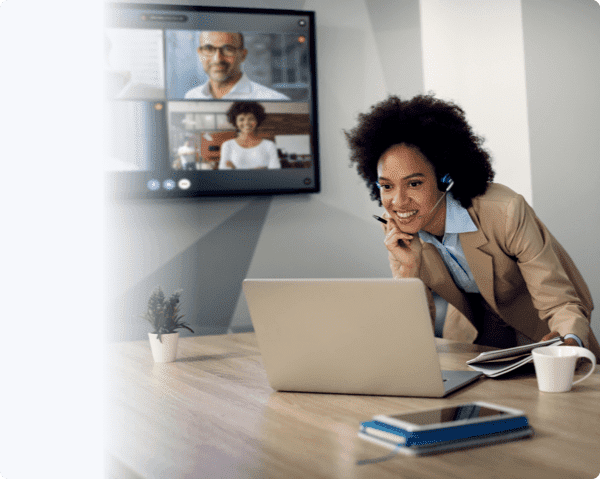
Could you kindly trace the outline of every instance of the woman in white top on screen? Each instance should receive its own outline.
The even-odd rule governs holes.
[[[275,143],[258,136],[257,129],[266,117],[264,107],[257,102],[235,102],[228,110],[227,115],[229,122],[235,126],[238,133],[237,137],[222,143],[219,169],[277,169],[281,168]]]

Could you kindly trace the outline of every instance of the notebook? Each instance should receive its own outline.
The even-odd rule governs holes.
[[[483,374],[476,371],[442,371],[439,363],[424,285],[420,279],[245,279],[243,288],[269,384],[274,390],[328,393],[429,397],[443,397],[478,379]]]

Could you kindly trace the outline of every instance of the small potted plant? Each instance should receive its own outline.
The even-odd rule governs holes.
[[[181,291],[176,291],[167,299],[160,287],[153,291],[148,301],[148,305],[147,312],[142,316],[152,324],[153,332],[148,334],[153,356],[155,362],[173,362],[176,358],[179,333],[175,330],[183,328],[193,331],[187,324],[181,321],[183,315],[179,315],[179,306]]]

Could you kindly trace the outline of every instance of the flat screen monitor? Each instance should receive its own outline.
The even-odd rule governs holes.
[[[106,7],[105,29],[105,151],[108,193],[110,197],[167,198],[269,194],[312,193],[320,191],[316,76],[315,15],[310,11],[235,8],[176,5],[109,3]]]

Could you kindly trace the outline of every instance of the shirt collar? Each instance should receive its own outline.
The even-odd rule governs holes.
[[[252,85],[250,79],[244,72],[240,79],[232,88],[229,92],[222,97],[224,99],[231,98],[232,94],[236,98],[241,94],[247,94],[251,93],[252,89]],[[210,80],[201,86],[201,91],[203,95],[207,98],[213,98],[210,87]]]
[[[248,94],[252,92],[252,87],[251,82],[247,75],[243,73],[240,79],[233,87],[228,93],[227,95],[236,94]]]
[[[448,191],[446,203],[446,216],[445,233],[460,233],[473,232],[477,231],[477,228],[470,216],[466,208],[463,207],[453,196],[451,192]]]
[[[454,198],[451,192],[448,192],[446,198],[446,209],[445,234],[456,234],[460,233],[473,232],[477,231],[477,228],[466,209]],[[432,235],[424,231],[419,231],[419,236],[425,241],[430,242],[433,237]]]

